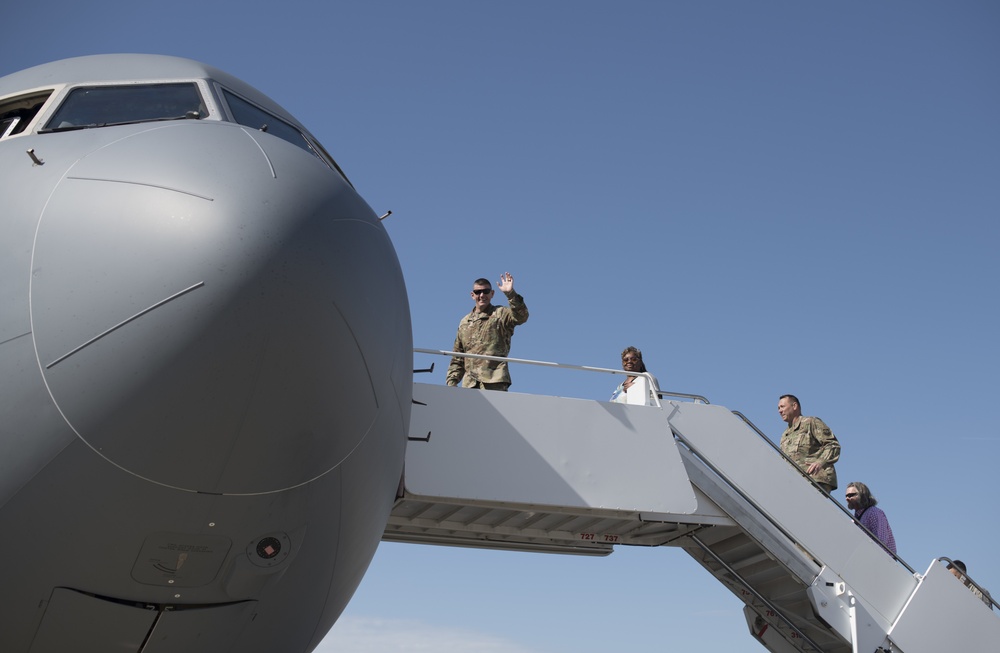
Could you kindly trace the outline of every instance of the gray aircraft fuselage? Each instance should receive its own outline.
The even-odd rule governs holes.
[[[400,481],[412,394],[411,324],[403,277],[392,244],[377,217],[310,133],[281,107],[245,83],[216,69],[185,59],[147,55],[99,55],[50,63],[0,78],[0,194],[4,202],[0,243],[0,531],[5,539],[6,562],[0,575],[0,651],[7,653],[221,653],[307,652],[314,648],[336,620],[358,585],[378,545]]]

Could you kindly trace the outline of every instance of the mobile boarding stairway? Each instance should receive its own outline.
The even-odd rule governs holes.
[[[935,559],[924,574],[918,574],[886,550],[739,415],[703,401],[662,400],[660,407],[548,396],[472,390],[416,383],[404,479],[383,540],[605,556],[617,545],[671,546],[683,549],[746,604],[744,611],[751,634],[772,652],[874,653],[881,650],[908,653],[940,653],[956,650],[1000,650],[1000,619]]]

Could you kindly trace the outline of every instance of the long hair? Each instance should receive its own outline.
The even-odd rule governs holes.
[[[859,493],[858,499],[860,507],[864,509],[877,505],[877,499],[872,495],[868,486],[861,482],[852,482],[847,485],[848,488],[853,487]]]

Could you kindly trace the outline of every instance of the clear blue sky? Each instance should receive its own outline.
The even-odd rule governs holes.
[[[973,577],[1000,594],[998,428],[1000,227],[1000,5],[991,1],[746,2],[367,1],[337,2],[60,2],[8,6],[0,28],[1,74],[64,57],[105,52],[148,52],[193,57],[241,77],[285,106],[317,134],[376,212],[394,211],[387,224],[405,272],[417,347],[449,349],[473,279],[511,271],[532,315],[515,336],[512,356],[614,368],[625,345],[637,345],[664,388],[697,394],[744,413],[776,440],[783,428],[775,410],[779,394],[791,392],[832,427],[844,447],[838,475],[870,484],[890,519],[902,557],[921,572],[939,554],[965,560]],[[762,650],[746,633],[740,602],[678,549],[623,549],[602,560],[383,543],[352,604],[319,650],[347,652],[584,653],[614,650]],[[601,398],[611,394],[608,381],[537,368],[513,368],[514,391]],[[443,383],[441,362],[425,382]]]

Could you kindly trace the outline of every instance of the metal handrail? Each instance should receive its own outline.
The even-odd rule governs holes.
[[[524,359],[441,350],[414,348],[413,352],[435,355],[478,359],[558,368],[630,376],[643,376],[649,380],[651,387],[656,388],[654,393],[659,400],[665,396],[687,398],[706,404],[710,403],[706,398],[700,395],[662,390],[655,385],[653,375],[648,372],[639,373],[616,369],[576,365]]]
[[[816,482],[814,478],[807,473],[797,464],[776,444],[765,434],[748,418],[739,411],[730,411],[742,420],[782,457],[787,461],[818,490],[830,499],[841,511],[861,528],[891,556],[914,574],[918,573],[896,554],[889,549],[844,506]]]
[[[643,376],[649,380],[651,387],[655,387],[654,378],[650,372],[639,373],[629,372],[625,370],[542,361],[441,350],[414,348],[413,352],[440,356],[469,358],[576,370],[628,376]],[[731,412],[742,420],[782,457],[792,465],[796,470],[861,528],[891,556],[913,574],[918,573],[896,554],[891,551],[846,508],[833,497],[774,443],[769,437],[741,412],[733,410]],[[705,404],[711,404],[708,399],[700,395],[655,389],[654,395],[657,401],[655,405],[660,406],[659,401],[663,396],[685,398]],[[685,440],[684,444],[702,458]],[[726,477],[713,467],[713,471],[723,478]],[[756,503],[744,496],[755,508]]]
[[[990,609],[1000,606],[1000,604],[995,601],[987,589],[981,586],[969,577],[967,573],[963,571],[959,568],[954,566],[954,561],[949,558],[941,556],[936,559],[939,561],[946,561],[950,567],[951,566],[957,569],[961,572],[964,579],[963,584],[967,581],[969,583],[981,592],[984,598],[986,598],[990,603]]]
[[[698,403],[708,404],[712,403],[708,399],[700,395],[690,394],[668,391],[661,391],[659,393],[661,399],[665,395],[673,397],[677,397],[691,399]]]
[[[758,591],[731,566],[727,563],[696,535],[689,535],[690,539],[694,542],[732,577],[749,592],[762,603],[815,650],[820,653],[823,649],[804,633],[777,605],[766,598]],[[755,612],[754,607],[750,606]]]
[[[729,477],[705,456],[687,439],[671,427],[671,432],[676,441],[680,443],[706,467],[714,474],[724,481],[738,496],[755,510],[769,523],[788,540],[799,546],[798,540],[771,516],[769,512],[763,509],[759,502],[750,496],[731,481]]]

